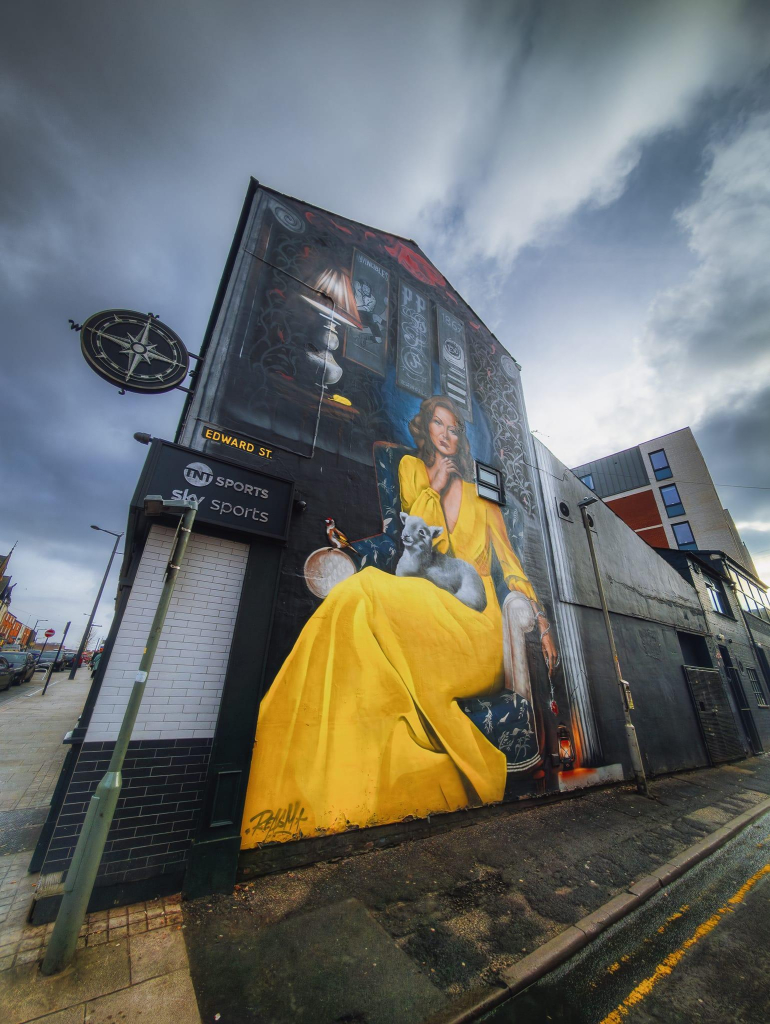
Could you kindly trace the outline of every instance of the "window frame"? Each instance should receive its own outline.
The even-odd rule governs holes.
[[[758,671],[752,667],[747,667],[746,672],[758,707],[765,708],[770,708],[770,703],[769,703]]]
[[[673,475],[665,450],[662,448],[648,453],[648,458],[656,480],[658,481],[671,478]],[[662,455],[666,465],[660,469],[656,468],[652,460],[654,455]]]
[[[729,610],[729,604],[725,593],[720,581],[715,578],[705,573],[703,574],[704,584],[708,591],[712,609],[716,613],[727,617],[734,618]]]
[[[506,506],[505,487],[502,471],[477,460],[475,464],[476,488],[479,496],[500,506]],[[485,473],[495,479],[494,483],[481,477]]]
[[[580,481],[591,490],[595,490],[595,487],[592,473],[588,473],[584,475],[579,477]]]
[[[679,550],[697,550],[697,544],[689,521],[686,520],[680,523],[671,524],[673,534]],[[677,530],[684,527],[686,527],[689,531],[692,538],[692,543],[688,542],[684,544],[681,543],[677,534]]]
[[[674,518],[677,516],[686,514],[684,506],[676,484],[670,483],[659,488],[660,496],[667,513],[668,518]],[[667,490],[674,490],[677,500],[671,503],[667,502],[666,498],[663,492]]]
[[[770,622],[770,600],[767,593],[747,578],[730,567],[728,571],[730,577],[736,585],[735,592],[740,606],[743,612]]]

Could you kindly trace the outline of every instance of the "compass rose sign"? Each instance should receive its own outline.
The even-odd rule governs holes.
[[[81,348],[86,361],[97,374],[110,383],[125,390],[141,393],[162,393],[180,386],[188,374],[190,357],[186,347],[176,333],[154,316],[129,310],[114,309],[100,312],[89,317],[81,327]]]

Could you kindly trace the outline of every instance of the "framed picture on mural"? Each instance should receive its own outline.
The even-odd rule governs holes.
[[[467,421],[472,422],[471,394],[467,346],[463,321],[439,305],[437,309],[439,349],[439,357],[442,391],[452,398],[463,411]]]
[[[384,376],[387,360],[387,346],[389,315],[389,272],[357,248],[354,252],[351,274],[357,312],[364,329],[360,331],[352,327],[346,329],[344,356]]]
[[[424,295],[409,283],[401,281],[399,287],[397,374],[397,385],[425,399],[432,394],[432,368],[433,354],[432,321],[429,304]]]

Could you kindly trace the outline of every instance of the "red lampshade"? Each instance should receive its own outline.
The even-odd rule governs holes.
[[[333,303],[332,309],[325,305],[315,297],[304,295],[305,300],[323,312],[329,318],[348,325],[360,330],[364,329],[359,317],[349,273],[347,271],[334,268],[328,268],[321,273],[311,286],[316,291],[328,297]]]

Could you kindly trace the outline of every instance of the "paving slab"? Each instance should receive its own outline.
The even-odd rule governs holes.
[[[88,1003],[85,1014],[85,1024],[201,1024],[194,990],[187,970],[148,980],[124,990],[107,995]],[[230,1021],[238,1020],[229,1016]]]
[[[247,915],[225,920],[206,912],[188,916],[185,934],[192,974],[204,1021],[214,1020],[216,1014],[239,1024],[289,1024],[306,1021],[316,1024],[333,1024],[341,1021],[374,1024],[419,1021],[446,1005],[447,999],[400,948],[357,899],[349,899],[317,911],[293,916],[271,927],[256,931]]]
[[[3,1008],[3,1024],[25,1024],[47,1014],[81,1004],[97,996],[126,987],[130,984],[129,952],[127,943],[111,943],[77,951],[71,965],[58,975],[47,977],[41,974],[36,960],[0,973],[0,1004]]]
[[[131,982],[136,984],[157,976],[170,973],[187,968],[187,954],[181,928],[164,928],[148,931],[132,936],[130,941],[131,963]]]
[[[85,1024],[85,1003],[80,1005],[55,1012],[39,1018],[38,1017],[34,1024]]]

